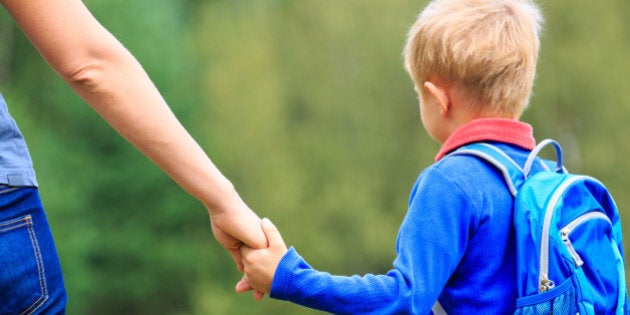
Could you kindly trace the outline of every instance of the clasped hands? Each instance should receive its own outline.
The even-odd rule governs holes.
[[[212,230],[218,242],[230,252],[239,270],[245,274],[235,287],[237,294],[253,290],[253,299],[260,300],[271,291],[271,286],[275,272],[279,262],[288,250],[278,230],[269,219],[261,219],[244,204],[240,210],[220,213],[210,214]]]

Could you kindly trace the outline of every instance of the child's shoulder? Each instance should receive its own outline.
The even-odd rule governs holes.
[[[447,209],[457,209],[462,213],[457,212],[459,217],[479,218],[484,217],[499,205],[503,206],[508,205],[512,198],[500,172],[484,161],[476,157],[468,155],[448,155],[426,168],[420,175],[411,193],[410,211],[417,209],[422,212],[437,211],[442,214]]]
[[[502,174],[494,166],[479,158],[471,155],[453,154],[448,154],[423,171],[423,176],[427,176],[431,178],[441,177],[446,181],[471,191],[478,191],[487,187],[496,188],[497,185],[504,185]],[[492,144],[500,149],[518,163],[523,164],[528,155],[529,151],[516,146],[498,142]]]

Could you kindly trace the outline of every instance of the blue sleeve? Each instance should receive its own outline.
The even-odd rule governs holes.
[[[372,314],[399,313],[396,309],[400,308],[397,301],[401,292],[410,293],[403,275],[395,270],[390,271],[387,275],[337,276],[311,268],[297,252],[294,248],[290,248],[281,261],[274,277],[270,297],[277,299],[290,301],[297,304],[312,308],[337,314]]]
[[[473,211],[466,206],[469,202],[466,196],[455,183],[451,181],[438,170],[430,169],[420,176],[412,192],[408,212],[400,228],[397,243],[397,257],[394,263],[394,268],[384,275],[338,276],[315,270],[292,247],[280,262],[275,274],[270,297],[289,301],[305,306],[337,314],[428,314],[432,308],[463,255],[475,216]]]

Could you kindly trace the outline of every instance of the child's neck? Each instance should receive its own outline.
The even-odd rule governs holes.
[[[518,120],[518,115],[502,115],[494,113],[486,113],[479,111],[475,110],[471,110],[469,106],[462,106],[454,103],[449,114],[449,117],[446,117],[445,122],[446,126],[442,141],[439,141],[441,145],[455,130],[456,130],[462,126],[468,124],[474,120],[484,118],[498,118],[503,119]]]

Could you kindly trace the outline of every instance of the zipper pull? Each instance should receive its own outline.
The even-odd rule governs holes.
[[[583,261],[573,246],[570,239],[569,240],[569,235],[570,231],[562,228],[561,233],[561,237],[566,247],[574,261],[577,267],[581,267],[584,263]]]
[[[550,280],[546,274],[542,274],[539,281],[539,291],[540,293],[545,292],[555,287],[555,283],[551,280]]]

